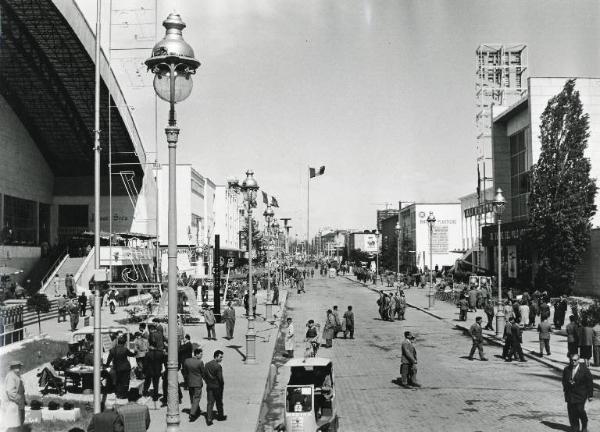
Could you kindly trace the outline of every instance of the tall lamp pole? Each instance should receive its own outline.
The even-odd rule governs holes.
[[[429,227],[430,264],[429,269],[430,279],[428,299],[428,305],[430,309],[433,307],[434,301],[432,290],[433,284],[433,277],[432,254],[432,239],[433,229],[436,219],[432,211],[430,211],[427,220]]]
[[[400,236],[402,232],[400,223],[398,222],[397,221],[395,228],[395,229],[397,236],[397,266],[396,281],[399,282],[400,259]]]
[[[497,232],[498,262],[497,278],[498,282],[498,307],[496,315],[496,336],[502,336],[504,332],[505,322],[505,318],[502,305],[502,283],[501,260],[502,253],[501,244],[501,224],[502,214],[505,208],[506,201],[501,188],[498,188],[493,202],[494,209],[497,219]]]
[[[248,257],[249,271],[248,280],[249,284],[248,293],[248,301],[249,307],[248,326],[246,336],[246,364],[256,364],[256,347],[255,343],[256,335],[254,328],[254,320],[253,309],[253,302],[254,296],[253,292],[252,269],[252,222],[251,213],[252,209],[256,204],[256,197],[259,186],[253,176],[254,173],[251,169],[246,172],[246,178],[240,186],[246,202],[248,231]]]
[[[155,45],[152,51],[152,56],[144,62],[150,71],[155,74],[153,86],[158,97],[170,103],[168,126],[165,129],[169,151],[169,189],[168,212],[168,341],[168,356],[167,369],[168,383],[166,420],[167,426],[167,432],[179,431],[178,364],[177,329],[177,219],[176,196],[176,147],[180,130],[177,126],[175,114],[175,104],[184,100],[190,95],[193,85],[191,76],[201,64],[195,59],[193,49],[183,40],[182,31],[186,26],[179,14],[171,13],[163,23],[166,30],[165,37]]]

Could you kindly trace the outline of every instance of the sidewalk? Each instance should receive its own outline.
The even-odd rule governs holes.
[[[255,322],[256,344],[256,365],[245,365],[247,321],[243,307],[236,307],[236,322],[233,340],[225,339],[225,323],[215,325],[217,341],[207,340],[206,325],[185,325],[185,332],[190,334],[192,342],[198,342],[203,349],[203,359],[205,363],[213,359],[213,352],[218,349],[224,351],[224,358],[222,364],[225,384],[224,393],[224,411],[228,418],[223,422],[215,421],[210,429],[216,432],[233,432],[254,430],[258,421],[261,406],[270,369],[273,353],[279,332],[280,322],[285,310],[287,290],[280,289],[280,305],[272,307],[272,318],[268,321],[264,320],[265,310],[266,291],[259,290],[257,294],[257,316]],[[161,407],[160,401],[155,404],[149,397],[142,397],[139,402],[147,405],[150,410],[151,422],[148,432],[164,432],[166,425],[166,407]],[[180,405],[180,430],[184,432],[206,427],[205,418],[201,417],[193,423],[188,422],[188,412],[190,405],[189,393],[182,389],[183,399]],[[53,320],[43,324],[43,330],[50,340],[69,340],[71,334],[69,323],[58,323]],[[45,365],[40,365],[38,369],[34,369],[23,375],[27,400],[40,397],[36,374]],[[127,317],[122,308],[117,308],[117,314],[111,315],[106,307],[103,311],[104,325],[114,324]],[[63,398],[92,403],[93,395],[68,393]],[[206,410],[206,390],[203,390],[200,406],[204,413]],[[112,394],[107,400],[107,407],[118,402]],[[127,324],[131,331],[137,330],[137,325]],[[162,380],[159,386],[162,394]],[[181,374],[179,380],[183,381]]]
[[[482,316],[484,325],[488,319],[482,309],[477,312],[468,312],[467,321],[460,321],[458,308],[451,302],[436,300],[432,308],[428,309],[428,289],[412,288],[404,290],[408,305],[430,315],[462,330],[467,332],[477,316]],[[562,330],[554,331],[551,336],[550,345],[552,354],[549,356],[544,353],[544,357],[539,357],[539,340],[537,328],[524,329],[522,348],[525,356],[555,369],[561,371],[568,365],[567,350],[567,340],[564,325]],[[497,337],[494,331],[483,330],[484,337],[488,343],[498,346],[503,346],[504,342],[501,336]],[[374,291],[381,290],[388,291],[397,289],[378,284],[374,286],[370,283],[366,286]],[[589,366],[594,379],[600,379],[600,367]],[[554,309],[552,306],[549,320],[552,324]],[[359,283],[354,276],[345,276],[349,279]],[[535,324],[540,322],[538,316]],[[497,325],[494,320],[493,326]]]

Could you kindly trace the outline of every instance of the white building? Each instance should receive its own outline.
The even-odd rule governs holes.
[[[215,184],[209,179],[204,177],[188,164],[177,164],[176,185],[178,266],[179,270],[194,274],[198,276],[209,275],[212,261],[212,248],[214,244],[215,224]],[[168,245],[168,225],[169,169],[168,165],[162,165],[162,169],[158,171],[157,179],[159,210],[159,232],[158,239],[163,251],[162,268],[164,273],[167,267],[166,258],[166,249]]]
[[[415,203],[400,209],[400,224],[401,228],[400,249],[400,257],[401,266],[413,266],[423,269],[432,263],[432,267],[453,266],[456,260],[462,256],[462,242],[461,207],[460,203]],[[431,255],[430,252],[430,238],[429,227],[427,219],[431,211],[436,219],[432,232],[431,245]]]
[[[242,216],[240,210],[243,210],[243,198],[242,193],[226,185],[216,185],[214,206],[215,210],[215,222],[214,233],[220,235],[220,248],[224,253],[225,256],[234,257],[239,257],[241,252],[240,245],[240,238],[239,233],[243,226]]]

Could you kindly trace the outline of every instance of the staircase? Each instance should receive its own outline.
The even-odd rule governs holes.
[[[42,287],[41,292],[44,293],[51,299],[58,295],[66,294],[65,277],[66,274],[71,274],[75,275],[85,260],[85,257],[71,257],[67,256],[64,260],[61,265],[56,268],[53,273],[46,281]],[[59,276],[58,291],[56,290],[55,283],[57,274]]]

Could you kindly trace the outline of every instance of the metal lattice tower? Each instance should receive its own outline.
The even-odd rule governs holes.
[[[527,91],[527,45],[520,44],[481,44],[476,51],[476,98],[477,112],[476,116],[477,136],[477,157],[478,171],[481,181],[480,187],[482,202],[486,201],[485,196],[486,189],[493,187],[492,154],[492,142],[491,131],[493,115],[497,115],[523,97]]]

